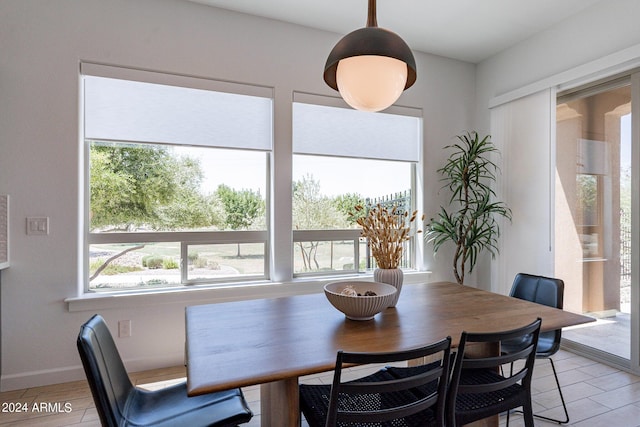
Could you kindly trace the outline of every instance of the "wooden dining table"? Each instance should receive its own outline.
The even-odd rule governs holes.
[[[367,322],[349,320],[331,305],[322,293],[267,299],[257,299],[186,307],[186,350],[188,395],[193,396],[233,388],[260,384],[261,427],[299,426],[300,422],[298,385],[299,377],[333,370],[337,351],[372,352],[396,351],[419,347],[450,335],[454,348],[458,345],[461,332],[490,332],[523,326],[540,317],[542,321],[541,331],[548,331],[593,321],[589,317],[450,282],[405,284],[396,307],[386,309]],[[497,424],[495,419],[487,425]]]

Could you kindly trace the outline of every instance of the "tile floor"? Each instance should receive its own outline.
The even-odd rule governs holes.
[[[570,416],[570,426],[589,427],[640,427],[640,377],[619,370],[566,351],[560,351],[554,357],[563,392]],[[546,360],[537,360],[532,388],[534,412],[548,417],[559,418],[564,416],[550,363]],[[510,425],[516,427],[524,426],[520,415],[516,419],[512,417]],[[535,419],[535,426],[558,425],[546,421]],[[505,423],[504,417],[501,417],[501,426]]]
[[[570,426],[589,427],[640,427],[640,377],[629,374],[566,351],[560,351],[554,358],[571,418]],[[76,426],[87,427],[100,425],[87,383],[79,381],[70,383],[0,393],[0,426]],[[547,416],[558,417],[563,415],[549,361],[539,360],[535,366],[533,388],[534,412]],[[153,389],[181,380],[185,374],[183,366],[131,374],[134,384]],[[31,409],[34,403],[59,403],[63,410],[65,403],[69,403],[71,409],[67,412],[58,413],[36,412],[31,411],[22,414],[1,412],[9,403],[27,403]],[[246,398],[255,415],[247,427],[260,427],[260,394],[258,386],[243,388]],[[312,383],[331,383],[331,373],[301,378],[301,382]],[[520,415],[512,414],[510,425],[516,427],[524,426]],[[369,374],[368,369],[354,368],[351,373],[354,377]],[[535,425],[543,427],[557,424],[536,419]],[[505,425],[504,415],[500,424]]]
[[[563,339],[567,339],[606,352],[610,353],[623,359],[629,359],[631,352],[631,345],[629,337],[631,333],[630,314],[619,312],[609,317],[599,318],[595,322],[564,328],[562,333]]]

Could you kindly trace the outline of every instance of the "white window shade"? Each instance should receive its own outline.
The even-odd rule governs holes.
[[[198,89],[85,75],[84,80],[84,101],[85,139],[148,142],[266,150],[272,150],[272,100],[268,98]]]
[[[492,291],[499,293],[508,294],[513,279],[518,272],[527,271],[535,271],[542,275],[553,276],[553,256],[551,249],[553,234],[553,210],[555,161],[552,157],[552,142],[555,126],[555,89],[548,89],[495,107],[491,109],[491,130],[492,140],[502,155],[495,160],[502,162],[495,189],[497,199],[506,203],[512,211],[513,217],[511,223],[503,219],[499,220],[501,233],[498,244],[499,254],[496,262],[491,263],[492,275]]]
[[[421,118],[401,115],[380,113],[371,113],[342,108],[317,105],[295,102],[293,106],[293,150],[295,154],[307,154],[417,162],[420,158],[421,130]]]

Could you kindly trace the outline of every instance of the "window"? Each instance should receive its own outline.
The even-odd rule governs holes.
[[[359,238],[360,230],[351,214],[355,205],[374,206],[379,203],[386,205],[398,205],[401,209],[411,211],[417,206],[414,199],[416,168],[420,155],[421,129],[422,123],[417,111],[408,109],[413,115],[380,113],[367,113],[350,109],[311,103],[299,99],[293,106],[293,187],[292,216],[294,247],[294,276],[359,272],[374,267],[373,260],[368,254],[366,242]],[[411,268],[415,266],[414,244],[410,241],[405,251],[406,259],[402,267]]]
[[[269,278],[268,258],[269,166],[272,143],[272,89],[82,63],[84,143],[86,156],[87,290],[95,291],[134,290],[172,287],[190,284],[243,281]]]
[[[564,280],[564,307],[569,310],[594,316],[598,319],[597,325],[588,328],[563,331],[563,341],[567,341],[572,348],[582,349],[618,365],[631,366],[638,361],[636,338],[639,334],[634,325],[638,307],[637,252],[637,176],[638,158],[634,148],[638,145],[637,116],[640,75],[636,70],[628,74],[623,74],[570,89],[558,94],[556,108],[556,162],[554,274]],[[613,334],[616,345],[611,346]]]

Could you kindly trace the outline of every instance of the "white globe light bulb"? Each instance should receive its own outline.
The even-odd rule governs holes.
[[[339,92],[345,101],[354,109],[371,112],[380,111],[389,107],[399,98],[405,87],[407,79],[407,65],[402,61],[390,57],[370,55],[363,55],[346,58],[339,61],[336,73],[336,80]]]

